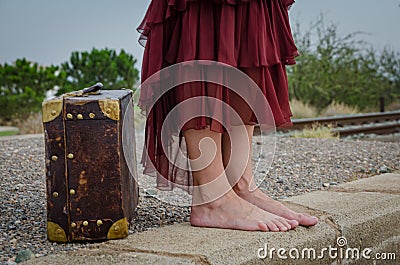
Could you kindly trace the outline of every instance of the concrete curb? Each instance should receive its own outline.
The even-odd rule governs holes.
[[[325,191],[317,191],[287,199],[283,202],[296,210],[312,213],[320,218],[320,223],[313,227],[307,228],[301,227],[285,233],[268,233],[192,227],[187,223],[164,227],[132,235],[126,239],[106,242],[76,252],[54,255],[28,261],[26,264],[107,264],[288,264],[397,264],[395,260],[381,260],[351,259],[353,251],[357,248],[361,252],[369,247],[372,252],[367,254],[372,257],[377,253],[388,255],[393,252],[400,260],[400,174],[385,174],[344,184]],[[294,259],[290,257],[289,252],[293,247],[306,255],[311,248],[316,249],[316,256],[321,256],[321,249],[331,247],[337,249],[338,258],[331,258],[326,250],[323,258],[314,260],[306,258]],[[274,258],[260,259],[257,253],[264,255],[266,247],[269,251],[275,247]],[[279,259],[277,252],[278,248],[285,248],[288,259]],[[344,256],[349,247],[350,259],[340,258],[341,250]],[[292,255],[296,256],[296,251],[292,251]]]

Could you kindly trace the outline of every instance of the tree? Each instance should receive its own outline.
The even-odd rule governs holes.
[[[31,62],[25,59],[18,59],[15,63],[10,65],[8,64],[0,65],[0,119],[4,122],[9,122],[14,119],[27,118],[32,112],[36,112],[40,111],[42,102],[45,98],[47,91],[53,89],[59,82],[59,77],[57,76],[58,66],[41,66],[36,63]]]
[[[333,23],[327,25],[321,15],[309,31],[301,31],[299,25],[295,31],[294,36],[301,55],[297,60],[298,65],[288,68],[289,90],[291,97],[313,105],[320,110],[326,107],[334,100],[352,106],[356,106],[361,109],[376,109],[379,103],[379,97],[385,96],[387,103],[397,100],[400,93],[399,75],[400,55],[385,49],[381,55],[370,46],[357,38],[360,33],[352,33],[345,36],[340,36],[336,27]]]
[[[134,86],[138,79],[139,72],[135,67],[136,59],[131,55],[122,50],[118,54],[115,50],[107,49],[100,50],[93,48],[91,52],[73,52],[69,61],[62,64],[61,69],[62,69],[61,74],[64,80],[58,92],[58,95],[68,92],[79,90],[89,86],[97,82],[102,82],[106,89],[118,89],[125,88],[134,90]]]
[[[400,52],[396,52],[388,49],[385,49],[380,57],[379,62],[380,66],[381,66],[380,70],[385,79],[390,81],[385,83],[387,87],[387,92],[384,96],[387,102],[400,101]]]

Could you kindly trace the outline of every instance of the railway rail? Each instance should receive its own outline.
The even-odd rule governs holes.
[[[300,130],[311,127],[315,124],[322,125],[331,125],[333,131],[338,133],[341,137],[358,134],[381,134],[379,135],[398,133],[400,132],[400,110],[398,111],[382,112],[361,114],[345,115],[341,116],[323,117],[316,118],[294,119],[292,120],[293,126],[286,128],[278,128],[278,131],[285,131]],[[259,128],[257,128],[254,134],[259,134]]]

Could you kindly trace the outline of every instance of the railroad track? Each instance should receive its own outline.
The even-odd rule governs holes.
[[[293,126],[286,128],[278,128],[279,131],[301,130],[305,128],[311,128],[314,124],[325,125],[329,125],[333,127],[333,131],[338,133],[341,137],[363,133],[366,134],[381,134],[379,135],[390,134],[400,132],[400,111],[392,111],[386,112],[360,114],[327,117],[298,119],[292,119]],[[254,133],[259,135],[259,128],[257,128]]]
[[[400,124],[398,121],[397,123],[389,124],[376,124],[369,126],[364,126],[357,128],[335,128],[332,130],[338,133],[340,137],[348,136],[362,133],[365,134],[377,134],[381,135],[397,133],[400,132]]]

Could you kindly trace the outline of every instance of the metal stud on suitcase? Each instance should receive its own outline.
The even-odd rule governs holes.
[[[64,95],[54,99],[48,100],[43,103],[43,122],[45,130],[47,199],[48,239],[55,242],[64,242],[113,239],[122,238],[128,236],[128,226],[138,202],[138,187],[137,180],[132,90],[99,90],[103,85],[98,84],[85,90]]]

